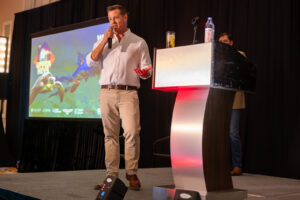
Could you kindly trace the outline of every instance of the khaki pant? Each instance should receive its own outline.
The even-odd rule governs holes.
[[[138,95],[136,90],[128,90],[106,89],[101,89],[99,96],[100,105],[103,127],[104,127],[105,141],[105,162],[107,170],[107,175],[118,176],[120,157],[119,135],[120,129],[120,123],[122,120],[122,127],[124,131],[123,135],[125,139],[125,168],[127,174],[132,175],[137,173],[139,156],[140,154],[140,138],[139,134],[140,130],[140,121],[139,102]]]

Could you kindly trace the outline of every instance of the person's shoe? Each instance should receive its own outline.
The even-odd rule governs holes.
[[[232,177],[233,176],[237,176],[242,175],[242,169],[239,167],[234,167],[232,171],[231,172]]]
[[[129,187],[127,188],[134,190],[140,190],[141,186],[141,184],[137,176],[138,175],[130,175],[126,174],[126,178],[129,182]]]

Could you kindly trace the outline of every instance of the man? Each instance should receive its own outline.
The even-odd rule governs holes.
[[[245,108],[245,99],[244,92],[238,91],[235,94],[232,110],[230,129],[231,154],[232,156],[232,168],[231,175],[241,175],[242,173],[242,153],[241,149],[240,132],[240,121],[242,112]],[[222,33],[219,37],[219,42],[220,42],[233,46],[234,43],[231,35],[227,33]],[[239,51],[239,53],[246,57],[245,53],[241,51]]]
[[[107,170],[107,175],[118,176],[120,157],[119,137],[120,125],[121,121],[124,130],[125,156],[125,160],[126,178],[129,182],[129,188],[136,190],[140,190],[141,184],[137,176],[138,163],[140,152],[140,139],[139,135],[140,129],[140,121],[139,102],[137,90],[140,86],[140,78],[145,79],[150,77],[152,66],[147,44],[144,40],[130,31],[126,24],[128,16],[125,8],[120,5],[107,6],[108,17],[111,27],[107,29],[102,40],[97,41],[94,45],[93,51],[87,55],[87,64],[90,66],[99,66],[101,62],[101,77],[99,82],[101,86],[101,90],[99,96],[100,105],[105,137],[105,162]],[[99,184],[95,189],[99,189],[103,186]],[[111,40],[111,47],[109,47],[109,40]]]

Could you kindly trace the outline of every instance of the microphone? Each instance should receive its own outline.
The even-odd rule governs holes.
[[[199,22],[200,17],[198,15],[196,18],[195,16],[192,20],[192,24],[193,26],[197,26]]]
[[[112,47],[112,38],[108,38],[108,48],[111,49]]]
[[[108,39],[108,48],[111,49],[112,47],[112,38],[110,36]],[[114,27],[110,26],[111,30],[113,30],[113,28]]]
[[[198,16],[194,17],[192,20],[192,24],[194,27],[194,33],[193,40],[193,44],[196,44],[197,42],[196,38],[197,26],[199,22],[200,17]]]

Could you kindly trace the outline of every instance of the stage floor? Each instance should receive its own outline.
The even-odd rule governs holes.
[[[29,173],[7,174],[0,175],[0,188],[37,198],[44,200],[62,200],[85,199],[95,199],[98,193],[92,188],[99,183],[105,178],[105,170],[85,170],[83,171],[50,172],[34,173]],[[234,188],[248,190],[248,200],[300,200],[300,180],[274,177],[254,174],[244,174],[243,176],[233,177]],[[124,199],[127,200],[152,200],[152,186],[167,185],[173,184],[171,168],[149,168],[145,169],[140,169],[138,174],[142,184],[142,191],[134,191],[128,190]],[[120,178],[127,186],[127,182],[125,178],[125,170],[120,170]]]

